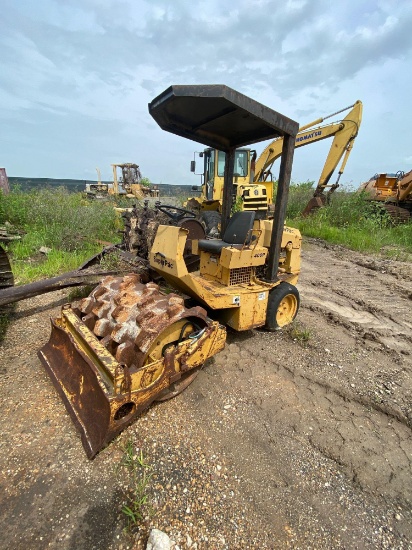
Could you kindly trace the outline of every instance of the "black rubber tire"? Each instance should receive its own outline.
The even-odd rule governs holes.
[[[295,318],[299,310],[300,300],[299,292],[295,286],[285,282],[282,282],[271,290],[269,294],[266,316],[266,322],[265,329],[271,331],[279,330],[290,324]]]
[[[218,237],[220,232],[218,226],[221,222],[221,214],[217,211],[205,211],[200,215],[200,220],[203,224],[205,228],[206,234],[207,236]]]

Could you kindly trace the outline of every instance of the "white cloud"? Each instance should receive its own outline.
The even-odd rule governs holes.
[[[364,122],[342,181],[360,181],[378,170],[408,169],[409,143],[405,138],[411,124],[408,91],[411,83],[412,5],[405,2],[376,1],[332,3],[326,0],[291,0],[283,4],[272,0],[243,0],[230,4],[215,0],[184,1],[146,0],[45,0],[41,3],[5,1],[0,22],[0,45],[2,53],[2,70],[0,74],[0,117],[7,122],[7,135],[3,135],[0,164],[7,166],[10,175],[37,175],[76,177],[97,164],[103,169],[115,160],[138,161],[148,176],[157,181],[193,183],[186,168],[196,145],[160,131],[147,112],[147,102],[172,83],[224,83],[303,123],[337,110],[360,99],[364,102]],[[318,179],[329,144],[307,147],[295,156],[294,180]],[[24,167],[18,143],[28,139],[32,145],[24,150]],[[65,131],[63,151],[59,141],[50,137],[58,134]],[[70,147],[76,151],[75,163]],[[50,174],[51,156],[54,170]]]

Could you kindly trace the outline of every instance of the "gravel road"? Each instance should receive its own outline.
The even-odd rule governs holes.
[[[229,333],[226,349],[210,361],[189,388],[173,400],[153,406],[92,461],[87,460],[77,432],[38,359],[37,350],[49,339],[50,319],[68,299],[64,290],[21,302],[0,348],[1,411],[0,488],[2,547],[13,549],[144,549],[150,527],[156,527],[168,533],[176,549],[284,549],[376,548],[403,549],[412,548],[412,316],[412,264],[379,259],[313,240],[304,241],[302,275],[299,283],[302,305],[295,328],[273,334],[258,330],[241,334]],[[151,511],[137,528],[127,530],[122,508],[129,479],[119,467],[127,442],[143,452],[153,474],[147,490]]]

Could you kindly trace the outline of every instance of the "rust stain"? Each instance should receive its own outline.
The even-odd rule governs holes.
[[[52,321],[52,332],[49,342],[39,351],[39,357],[61,396],[73,420],[80,432],[87,455],[91,458],[144,410],[175,381],[203,364],[206,359],[221,350],[224,346],[226,335],[224,327],[208,319],[205,310],[199,306],[187,309],[181,296],[174,294],[162,294],[155,283],[142,284],[138,276],[134,274],[123,277],[106,277],[90,296],[70,306],[63,306],[60,317]],[[182,389],[188,384],[181,384]]]

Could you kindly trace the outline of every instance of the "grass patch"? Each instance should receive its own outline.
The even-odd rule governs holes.
[[[329,204],[304,219],[300,214],[313,194],[308,182],[304,184],[295,184],[291,185],[287,213],[287,223],[292,226],[298,228],[304,236],[319,238],[335,244],[341,245],[357,251],[374,253],[393,259],[404,261],[410,261],[412,257],[412,223],[403,224],[394,226],[391,217],[377,204],[366,200],[364,194],[351,191],[336,191],[332,196]]]
[[[13,270],[17,284],[22,284],[42,278],[55,276],[63,272],[78,268],[84,261],[101,250],[103,246],[98,241],[119,242],[118,227],[118,220],[113,207],[117,204],[115,198],[104,201],[86,201],[80,193],[69,193],[64,187],[55,189],[43,189],[27,192],[17,189],[7,195],[0,196],[0,224],[8,222],[25,234],[20,241],[11,242],[7,247],[11,257]],[[40,247],[47,247],[52,250],[47,256],[39,253]]]
[[[310,330],[303,326],[301,323],[295,321],[290,325],[288,327],[288,333],[292,340],[301,343],[299,344],[303,344],[308,343],[311,337],[311,333]]]
[[[149,487],[152,476],[152,467],[147,461],[142,450],[135,447],[132,440],[128,439],[122,448],[123,454],[121,461],[116,467],[116,475],[121,483],[124,499],[122,511],[127,521],[127,530],[130,531],[134,528],[138,527],[146,518],[153,515],[153,509],[150,502],[149,491]],[[124,487],[125,480],[127,480],[127,485]]]

